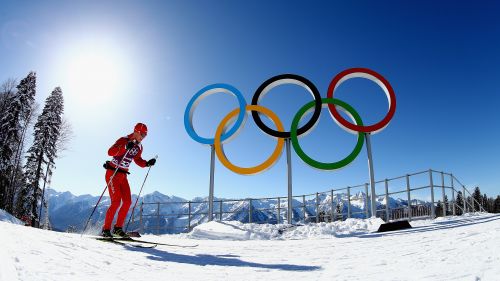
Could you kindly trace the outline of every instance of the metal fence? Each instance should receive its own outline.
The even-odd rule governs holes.
[[[368,182],[364,184],[309,194],[292,196],[292,221],[287,221],[288,197],[233,199],[222,199],[212,202],[213,220],[238,220],[245,223],[292,223],[329,222],[351,218],[367,218],[371,216],[371,197],[369,193]],[[409,174],[402,176],[375,182],[375,197],[377,202],[376,215],[385,221],[408,220],[427,218],[433,218],[437,216],[458,215],[477,210],[484,211],[480,204],[475,200],[470,192],[453,174],[431,170]],[[197,225],[208,221],[208,201],[180,201],[167,203],[153,202],[141,202],[138,227],[141,232],[158,234],[188,232]],[[460,191],[462,195],[462,202],[457,202],[457,195]]]

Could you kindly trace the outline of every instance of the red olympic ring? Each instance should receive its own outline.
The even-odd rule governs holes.
[[[341,72],[334,77],[329,86],[327,94],[327,98],[333,98],[334,92],[338,86],[347,80],[353,78],[365,78],[371,80],[379,85],[385,91],[389,105],[389,109],[387,115],[379,122],[375,124],[366,126],[353,124],[343,118],[339,113],[334,104],[328,104],[329,110],[334,120],[338,121],[338,124],[346,130],[352,133],[361,132],[374,134],[384,129],[393,117],[396,109],[396,99],[394,91],[392,87],[389,83],[383,76],[372,70],[365,68],[351,68]]]

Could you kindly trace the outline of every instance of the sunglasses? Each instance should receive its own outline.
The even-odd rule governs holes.
[[[147,136],[147,133],[140,133],[137,131],[136,132],[138,133],[144,138]]]

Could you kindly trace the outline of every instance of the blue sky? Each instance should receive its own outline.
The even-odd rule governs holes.
[[[292,73],[304,76],[313,82],[325,98],[329,82],[338,73],[350,67],[365,67],[378,71],[392,84],[397,98],[396,113],[388,128],[372,137],[376,179],[390,178],[431,168],[453,173],[465,184],[471,187],[477,185],[490,196],[499,194],[498,174],[500,150],[499,139],[500,119],[497,114],[500,103],[498,78],[500,74],[500,5],[494,1],[314,1],[310,2],[296,1],[125,1],[37,2],[3,1],[0,13],[0,81],[13,77],[21,79],[32,69],[38,73],[37,101],[42,103],[54,87],[61,86],[66,100],[66,116],[73,125],[75,137],[58,162],[51,187],[77,194],[100,194],[105,186],[102,163],[108,159],[106,150],[119,137],[131,132],[135,122],[148,124],[149,134],[144,143],[144,159],[160,156],[149,176],[145,192],[158,191],[187,198],[208,195],[210,149],[191,140],[184,130],[183,113],[190,99],[200,88],[213,83],[228,83],[239,89],[249,103],[260,84],[274,75]],[[284,153],[279,161],[268,171],[251,177],[234,174],[216,161],[215,196],[230,198],[285,196],[287,188],[286,157]],[[367,156],[364,148],[356,160],[344,169],[329,172],[319,171],[307,166],[292,152],[294,194],[310,193],[368,182]],[[338,128],[324,108],[317,128],[300,140],[304,150],[312,156],[325,162],[341,159],[353,149],[356,137]],[[335,96],[353,106],[368,125],[379,121],[387,112],[387,101],[381,90],[372,82],[362,79],[352,79],[343,84]],[[261,162],[273,151],[275,141],[262,133],[249,117],[242,133],[224,147],[228,156],[236,165],[249,166]],[[219,94],[203,100],[194,115],[195,127],[202,136],[212,136],[220,119],[237,106],[236,99]],[[283,85],[267,95],[261,104],[276,112],[286,127],[290,126],[294,113],[311,98],[303,89]],[[134,193],[138,192],[146,171],[135,166],[129,179]]]

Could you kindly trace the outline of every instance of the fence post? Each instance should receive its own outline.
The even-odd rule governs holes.
[[[454,181],[453,174],[450,174],[451,183],[452,195],[453,198],[452,199],[453,204],[452,205],[452,213],[454,217],[456,214],[456,210],[455,206],[456,202],[454,186]]]
[[[188,232],[192,231],[191,230],[191,201],[189,201],[188,204]]]
[[[351,216],[351,207],[350,192],[350,188],[348,185],[347,190],[347,195],[348,203],[347,218],[350,218]]]
[[[316,193],[316,223],[319,223],[319,214],[320,216],[319,209],[319,195],[317,191]]]
[[[287,216],[288,224],[292,224],[293,222],[293,205],[292,184],[292,164],[291,155],[290,142],[290,138],[286,138],[285,141],[286,150],[287,158],[287,167],[288,187],[288,203]]]
[[[161,203],[157,202],[157,233],[159,236],[160,232],[160,204]]]
[[[252,223],[252,199],[249,199],[249,223]]]
[[[410,185],[410,179],[408,173],[406,176],[406,185],[407,191],[408,209],[408,220],[411,221],[412,214],[411,202]]]
[[[445,200],[446,196],[445,189],[444,174],[441,170],[441,174],[442,192],[442,197],[443,213],[443,217],[446,217],[447,211],[447,209]]]
[[[371,146],[370,133],[365,133],[366,146],[367,150],[368,162],[369,173],[371,189],[371,212],[373,217],[376,217],[376,211],[377,213],[376,206],[376,202],[375,181],[372,154]]]
[[[476,204],[474,204],[474,198],[471,193],[470,198],[470,205],[472,208],[472,212],[473,214],[476,210]]]
[[[332,223],[335,219],[335,213],[334,202],[333,195],[334,197],[333,188],[331,191],[331,221]]]
[[[141,202],[140,211],[140,231],[142,234],[144,230],[143,223],[143,202]]]
[[[389,194],[388,189],[388,179],[385,179],[385,193],[386,209],[386,222],[390,221],[389,220],[389,197],[388,192]]]
[[[280,197],[278,197],[277,202],[278,203],[277,206],[277,224],[281,223],[280,222],[281,209],[280,206]]]
[[[464,213],[467,213],[467,202],[466,191],[465,186],[462,185],[463,191],[463,201]]]
[[[211,148],[211,157],[210,176],[210,180],[208,204],[208,220],[209,222],[213,220],[213,213],[214,193],[214,176],[215,156],[215,147],[212,143]]]
[[[306,223],[306,206],[305,199],[305,195],[302,196],[303,198],[302,197],[303,201],[302,199],[303,202],[302,206],[303,210],[303,222]]]
[[[432,169],[429,169],[430,186],[431,192],[431,216],[433,220],[436,216],[435,215],[435,210],[434,189],[433,178],[432,173]]]
[[[369,200],[368,193],[368,183],[365,183],[365,205],[364,203],[365,210],[365,214],[367,220],[369,218],[368,201]]]
[[[220,216],[219,220],[222,221],[222,219],[223,217],[222,218],[223,212],[223,204],[222,206],[223,202],[224,201],[220,200]]]

